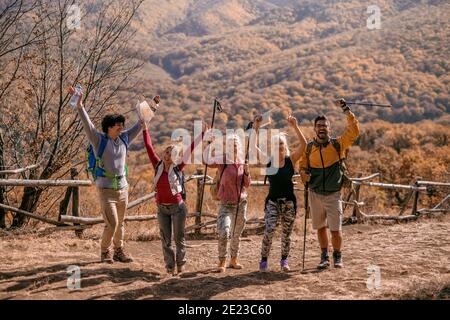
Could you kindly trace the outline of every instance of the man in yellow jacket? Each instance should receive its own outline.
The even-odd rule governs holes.
[[[343,268],[341,251],[342,239],[342,219],[343,213],[341,199],[341,189],[345,178],[344,173],[343,160],[349,148],[359,136],[359,126],[358,121],[343,100],[339,100],[339,105],[343,110],[347,117],[347,128],[342,136],[335,138],[331,138],[331,128],[329,120],[324,116],[318,116],[314,122],[314,128],[316,136],[313,140],[309,142],[303,153],[300,164],[301,172],[303,180],[309,187],[309,201],[313,228],[317,230],[319,243],[322,251],[320,264],[318,266],[319,269],[324,269],[330,266],[328,251],[328,240],[327,227],[330,229],[332,237],[334,268]]]

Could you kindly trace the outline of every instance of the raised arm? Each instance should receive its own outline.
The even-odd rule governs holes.
[[[208,130],[208,128],[206,124],[203,124],[202,133],[196,137],[192,143],[191,144],[190,148],[186,150],[181,159],[181,163],[178,165],[181,170],[184,168],[189,159],[191,155],[194,150],[203,139],[206,131]]]
[[[299,161],[303,153],[306,149],[306,146],[307,142],[305,137],[300,129],[298,125],[297,119],[291,115],[289,115],[288,119],[287,119],[290,124],[296,133],[299,145],[297,149],[291,154],[291,160],[294,165]]]
[[[345,150],[349,148],[356,140],[358,137],[360,132],[359,123],[355,116],[350,110],[351,109],[347,109],[343,112],[346,114],[347,120],[347,126],[345,131],[342,136],[338,137],[338,139],[337,139],[341,145],[341,153],[345,152]]]
[[[250,134],[250,138],[252,149],[253,147],[256,152],[257,157],[259,163],[266,165],[270,162],[270,157],[259,148],[259,130],[262,119],[260,116],[256,116],[254,120],[254,125],[255,123],[254,131],[253,129]]]
[[[85,132],[90,143],[95,146],[98,146],[100,138],[101,133],[96,130],[95,127],[89,117],[83,105],[83,94],[82,92],[79,98],[77,106],[76,106],[78,114],[79,115]],[[68,89],[69,93],[71,96],[75,93],[75,89],[72,87]]]
[[[129,135],[128,136],[128,140],[130,144],[137,136],[142,128],[142,126],[141,121],[137,121],[130,129],[124,131],[123,134]]]
[[[143,121],[140,119],[129,129],[123,132],[128,135],[128,140],[131,144],[131,141],[135,139],[139,133],[139,132],[142,128],[143,124]],[[159,104],[161,99],[159,95],[158,95],[154,97],[153,100],[158,107]]]
[[[157,155],[153,147],[151,139],[146,123],[142,121],[141,125],[143,129],[143,135],[144,143],[147,153],[152,164],[155,169],[158,163],[159,163],[160,159]]]

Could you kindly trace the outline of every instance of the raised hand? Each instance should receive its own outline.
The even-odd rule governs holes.
[[[298,126],[298,122],[296,118],[293,116],[291,115],[293,114],[289,114],[288,118],[287,119],[287,120],[291,126],[295,128],[296,127]]]
[[[82,106],[83,108],[83,94],[84,96],[83,92],[81,92],[78,100],[77,107],[79,110]],[[68,94],[69,92],[70,96],[73,96],[76,92],[76,91],[74,87],[69,87],[68,90]]]
[[[347,104],[345,100],[342,98],[338,100],[334,103],[339,107],[345,112],[349,110],[350,110],[350,109]]]
[[[74,93],[75,95],[75,88],[71,86],[72,87],[70,87],[67,89],[69,94],[72,96]]]
[[[140,119],[139,121],[143,130],[148,130],[147,124],[145,120]]]

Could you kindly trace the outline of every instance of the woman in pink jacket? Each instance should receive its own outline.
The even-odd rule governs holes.
[[[242,269],[242,265],[238,261],[240,240],[246,221],[247,199],[246,189],[250,184],[250,176],[248,164],[240,157],[240,148],[242,148],[242,144],[237,136],[233,136],[227,139],[227,144],[233,144],[233,151],[209,160],[208,165],[212,168],[218,168],[221,177],[219,185],[218,194],[220,201],[220,205],[217,222],[219,263],[218,266],[220,272],[225,272],[226,268],[226,260],[228,253],[228,240],[231,235],[230,248],[231,258],[229,268]],[[242,178],[244,183],[241,191],[241,182]],[[238,203],[239,192],[241,192],[239,205]],[[239,210],[236,217],[236,212],[237,206],[239,206]]]

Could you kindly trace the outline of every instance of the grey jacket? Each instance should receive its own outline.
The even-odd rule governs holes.
[[[104,168],[109,173],[122,176],[118,181],[118,189],[122,189],[128,186],[125,174],[125,166],[127,149],[121,138],[117,138],[116,141],[109,139],[102,157]],[[97,153],[103,133],[96,130],[85,109],[83,107],[77,110],[80,117],[86,134],[89,141],[92,145],[94,149],[94,153]],[[133,127],[122,132],[120,136],[128,136],[128,140],[129,144],[134,140],[141,130],[141,125],[138,121]],[[99,188],[113,189],[113,183],[112,179],[101,177],[96,178],[96,186]]]

